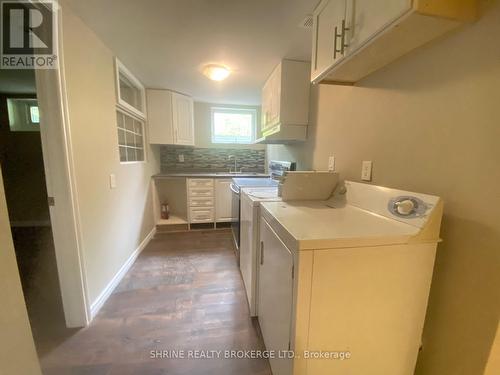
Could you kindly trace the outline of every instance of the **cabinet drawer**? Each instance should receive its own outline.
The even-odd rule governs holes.
[[[190,201],[190,207],[214,207],[214,198],[212,197],[209,197],[205,198],[190,198],[189,203]]]
[[[192,223],[196,223],[213,222],[214,220],[214,208],[212,207],[210,208],[190,208],[190,222]]]
[[[213,187],[209,187],[211,188],[189,188],[189,198],[206,197],[213,197],[214,195],[214,191]]]
[[[188,182],[188,186],[191,188],[198,188],[213,187],[214,185],[214,180],[212,179],[189,179]]]

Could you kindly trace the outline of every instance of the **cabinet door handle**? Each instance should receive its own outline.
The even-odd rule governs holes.
[[[345,18],[342,22],[342,26],[341,41],[341,54],[344,55],[345,53],[345,47],[346,49],[349,45],[345,42],[346,40],[346,31],[348,31],[351,29],[346,27],[346,21]]]
[[[264,245],[263,241],[261,241],[260,246],[260,264],[263,265],[264,263]]]
[[[338,28],[339,27],[335,26],[334,33],[334,59],[336,59],[338,50],[337,49],[338,30]]]
[[[339,34],[338,31],[338,26],[335,26],[334,33],[334,59],[336,59],[338,53],[343,53],[342,51],[342,47],[339,49],[337,45],[337,42],[339,38],[342,40],[342,34]]]

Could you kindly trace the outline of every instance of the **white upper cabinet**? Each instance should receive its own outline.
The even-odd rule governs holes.
[[[273,71],[262,89],[262,112],[261,121],[262,125],[261,130],[264,131],[278,124],[280,120],[280,107],[281,85],[281,79],[282,73],[281,64],[279,64]]]
[[[283,60],[273,71],[264,85],[262,91],[261,124],[261,131],[262,137],[255,142],[260,143],[284,143],[305,140],[309,114],[309,106],[310,84],[309,78],[310,68],[310,63],[306,62],[289,60]]]
[[[355,49],[365,43],[372,37],[396,20],[412,9],[412,0],[385,0],[382,7],[379,2],[371,0],[351,0],[347,2],[349,10],[347,15],[350,28],[350,32],[348,35],[350,48]],[[351,5],[355,2],[355,6]]]
[[[148,136],[150,144],[174,144],[174,136],[172,112],[172,92],[165,90],[155,90],[149,89],[146,91],[148,111]]]
[[[142,119],[146,119],[146,111],[145,88],[137,78],[117,59],[115,59],[115,81],[117,100],[117,106],[122,109]]]
[[[311,79],[313,83],[325,82],[336,83],[354,83],[416,48],[438,37],[459,26],[464,22],[474,20],[477,14],[477,0],[387,0],[380,2],[369,0],[322,0],[314,12],[313,41]]]
[[[194,146],[194,132],[193,101],[191,97],[167,90],[148,89],[146,92],[148,109],[149,142],[152,144],[169,144]]]
[[[315,11],[313,15],[313,44],[312,67],[312,79],[314,79],[343,57],[342,51],[341,40],[339,36],[342,31],[342,22],[346,20],[346,0],[330,0],[322,2]]]
[[[182,145],[190,145],[194,146],[194,136],[193,99],[184,95],[176,93],[172,93],[172,103],[173,123],[175,144]]]

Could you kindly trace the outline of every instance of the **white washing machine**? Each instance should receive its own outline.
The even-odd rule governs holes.
[[[280,351],[337,353],[349,360],[300,356],[290,358],[269,358],[273,375],[335,375],[358,374],[383,375],[413,375],[420,346],[440,229],[443,203],[439,197],[349,181],[339,185],[333,198],[327,201],[263,202],[260,207],[259,253],[258,288],[258,318],[266,350]]]
[[[251,316],[257,316],[257,289],[258,272],[259,236],[259,228],[260,206],[260,202],[280,201],[277,187],[260,187],[242,189],[241,199],[240,260],[240,268],[245,288]]]

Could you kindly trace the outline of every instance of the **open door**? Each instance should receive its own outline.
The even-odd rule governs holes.
[[[50,267],[51,272],[58,275],[58,280],[54,282],[60,290],[60,311],[64,309],[64,318],[59,319],[68,327],[83,327],[89,323],[90,311],[86,289],[85,271],[81,251],[81,239],[78,208],[75,191],[76,187],[73,170],[72,154],[65,96],[63,49],[62,51],[61,9],[56,9],[58,22],[42,24],[36,33],[51,34],[53,30],[59,36],[56,40],[58,48],[57,69],[32,69],[29,78],[32,88],[30,92],[22,92],[27,88],[18,84],[18,78],[26,73],[26,69],[0,69],[0,103],[1,107],[0,120],[0,160],[6,173],[2,182],[5,189],[10,216],[11,228],[34,228],[35,233],[41,227],[49,228],[44,237],[52,250],[54,260],[49,268],[45,265],[45,273]],[[29,260],[38,239],[29,239],[30,232],[21,229],[13,232],[14,238],[24,242],[27,256],[23,258]],[[44,7],[43,3],[32,3],[31,7]],[[37,288],[43,289],[42,283],[38,283]],[[30,161],[22,160],[29,157]]]
[[[87,295],[84,263],[81,251],[81,237],[79,219],[78,203],[76,199],[76,184],[75,180],[67,112],[65,87],[61,21],[62,13],[59,8],[58,13],[59,56],[58,61],[58,69],[40,69],[35,71],[37,94],[40,116],[40,126],[50,213],[60,286],[65,318],[67,327],[82,327],[88,325],[90,318],[90,306]]]
[[[0,324],[1,340],[0,345],[2,356],[2,372],[13,374],[28,375],[40,375],[41,371],[36,353],[25,304],[17,267],[10,229],[4,192],[2,175],[0,166],[0,272],[2,284],[0,291],[0,296],[3,306],[0,310]]]

